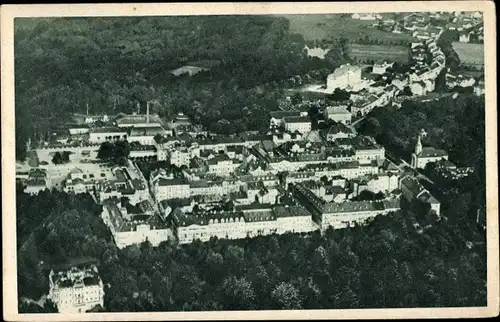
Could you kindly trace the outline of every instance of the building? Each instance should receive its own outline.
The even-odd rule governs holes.
[[[188,181],[184,179],[179,178],[175,178],[172,174],[167,175],[167,174],[165,169],[161,169],[152,172],[150,180],[151,191],[154,197],[157,202],[164,200],[172,199],[177,198],[187,198],[191,196],[190,186]]]
[[[155,146],[156,145],[154,145],[130,144],[130,149],[129,158],[133,160],[140,159],[149,159],[149,160],[157,158],[157,150]]]
[[[354,143],[353,148],[355,152],[353,160],[357,161],[361,164],[371,164],[372,161],[376,161],[385,160],[385,148],[375,142],[375,140],[371,137],[358,137]]]
[[[327,82],[326,86],[328,91],[334,91],[337,87],[342,89],[347,87],[351,87],[356,88],[361,82],[361,75],[362,69],[357,66],[351,66],[349,63],[338,68],[331,74],[327,78]]]
[[[95,128],[90,130],[89,135],[89,143],[99,144],[105,142],[120,140],[125,140],[128,138],[128,134],[126,130],[115,127],[103,127],[99,128]]]
[[[137,114],[128,115],[122,114],[118,115],[115,121],[117,128],[130,128],[153,127],[164,127],[160,118],[157,114],[149,114],[149,102],[147,105],[147,110],[145,115],[136,113]]]
[[[85,123],[88,124],[93,124],[97,122],[98,121],[104,122],[108,122],[109,121],[109,117],[106,115],[88,115],[88,110],[87,111],[87,115],[85,115],[84,120]],[[86,108],[88,109],[88,107]]]
[[[303,135],[309,133],[311,130],[311,119],[307,116],[289,116],[291,117],[286,117],[283,119],[283,123],[285,130],[291,132],[295,132],[297,131]]]
[[[67,193],[72,193],[76,194],[85,193],[93,193],[95,188],[96,181],[102,178],[95,177],[95,174],[91,173],[84,173],[80,168],[75,168],[71,170],[66,179],[63,183],[63,190]]]
[[[177,148],[170,150],[169,154],[170,164],[175,166],[180,167],[184,166],[189,167],[191,158],[192,158],[192,154],[190,150],[189,149],[184,147],[185,148],[179,147],[181,148]]]
[[[312,221],[312,215],[304,208],[300,206],[284,206],[280,205],[273,208],[274,213],[277,219],[278,234],[291,233],[304,233],[313,231],[320,228]]]
[[[215,237],[229,239],[241,239],[246,237],[245,228],[245,219],[242,212],[221,212],[213,210],[205,212],[195,213],[185,213],[177,207],[170,217],[175,236],[176,236],[179,244],[187,244],[197,240],[204,242],[208,241],[211,237]]]
[[[175,233],[180,244],[186,244],[198,240],[205,242],[214,237],[226,239],[238,239],[249,238],[268,235],[275,233],[279,234],[309,232],[319,228],[312,222],[310,213],[302,207],[298,206],[276,206],[257,204],[237,207],[239,208],[233,211],[202,210],[198,212],[187,213],[177,209],[172,212],[171,218]]]
[[[270,127],[271,129],[279,127],[284,125],[284,118],[287,117],[294,117],[307,116],[309,112],[305,111],[274,111],[270,112]]]
[[[59,313],[83,313],[97,306],[104,307],[104,288],[103,283],[98,274],[98,270],[94,264],[83,268],[73,267],[66,271],[60,271],[56,273],[52,269],[49,275],[49,286],[50,288],[48,298],[53,301],[57,308]]]
[[[382,19],[382,16],[380,14],[376,13],[355,13],[351,15],[352,20],[353,19],[360,20],[367,20],[371,21],[378,20]]]
[[[208,172],[216,174],[221,176],[225,176],[229,175],[235,171],[235,169],[241,165],[240,161],[236,159],[232,159],[226,154],[220,154],[212,158],[207,161],[208,167]]]
[[[384,215],[390,212],[396,211],[400,209],[400,203],[399,199],[389,199],[391,200],[373,201],[348,201],[341,203],[326,203],[322,208],[321,227],[323,231],[331,227],[335,229],[343,228],[353,226],[356,224],[365,224],[368,220],[380,215]]]
[[[112,178],[106,179],[98,182],[96,185],[96,192],[100,203],[107,199],[115,197],[119,198],[123,197],[127,197],[131,204],[135,205],[141,201],[150,199],[150,195],[147,182],[138,167],[133,162],[129,161],[127,166],[121,167],[116,167],[112,169]]]
[[[364,175],[371,174],[375,174],[379,173],[379,167],[375,161],[369,164],[361,164],[357,161],[352,161],[348,162],[326,163],[311,164],[301,168],[300,171],[306,173],[312,173],[312,175],[318,179],[324,176],[328,178],[338,177],[339,176],[348,179],[353,179]],[[287,181],[289,180],[287,177]]]
[[[368,175],[364,176],[354,179],[351,183],[351,189],[355,196],[365,190],[377,193],[381,192],[386,194],[393,191],[399,187],[399,178],[397,175],[390,173],[386,174],[382,174]]]
[[[326,137],[328,142],[329,141],[334,141],[338,139],[346,138],[350,138],[355,136],[351,128],[348,127],[342,123],[336,123],[331,126],[328,131]]]
[[[149,126],[133,127],[129,130],[128,139],[129,142],[137,142],[143,145],[154,145],[155,143],[154,137],[158,135],[165,135],[166,133],[163,127],[154,125]]]
[[[24,189],[24,192],[31,195],[36,195],[40,192],[48,188],[48,183],[47,172],[45,169],[41,169],[35,168],[37,169],[30,169],[27,176],[26,185]]]
[[[238,192],[245,183],[240,180],[230,180],[226,179],[209,180],[205,179],[201,179],[189,182],[191,194],[191,196],[204,195],[202,196],[217,195],[222,196],[232,194],[230,193]]]
[[[419,168],[424,169],[427,163],[439,161],[443,159],[448,160],[448,156],[447,152],[441,149],[437,149],[433,147],[423,147],[421,141],[421,136],[419,133],[418,137],[414,152],[412,155],[411,166],[414,168]]]
[[[470,37],[471,33],[469,32],[461,32],[459,38],[459,42],[467,43],[470,42]]]
[[[347,106],[343,105],[341,106],[329,106],[324,109],[324,113],[325,119],[333,120],[333,121],[347,125],[351,123],[352,115],[347,109]]]
[[[388,68],[392,68],[395,62],[391,63],[383,62],[385,63],[378,64],[374,64],[373,67],[372,74],[381,75],[386,73]]]
[[[436,198],[431,195],[429,191],[424,188],[418,181],[418,180],[410,176],[407,176],[402,179],[400,184],[400,188],[402,192],[402,196],[409,202],[416,200],[429,204],[431,209],[435,212],[437,216],[440,216],[440,202]]]
[[[256,181],[252,182],[248,182],[244,190],[247,194],[248,198],[252,203],[256,201],[262,204],[275,204],[277,201],[277,199],[280,194],[279,190],[272,186],[266,186],[263,181]]]
[[[306,208],[312,215],[312,219],[320,228],[322,232],[331,227],[335,229],[343,228],[351,226],[355,224],[364,224],[370,219],[378,215],[386,214],[400,209],[400,202],[398,198],[379,201],[347,201],[340,203],[328,202],[318,197],[311,191],[301,184],[295,184],[292,188],[293,194],[300,204]]]
[[[125,205],[121,204],[120,200],[117,197],[108,199],[103,202],[103,210],[101,216],[104,222],[109,228],[113,237],[117,247],[121,249],[130,245],[139,244],[146,241],[150,242],[152,246],[158,246],[161,242],[169,240],[170,232],[162,216],[155,214],[152,206],[147,200],[140,203],[136,206],[134,212],[129,211]]]

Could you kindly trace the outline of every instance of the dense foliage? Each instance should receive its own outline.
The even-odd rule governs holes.
[[[446,58],[446,66],[453,71],[457,69],[461,63],[458,55],[453,48],[452,43],[459,40],[459,35],[458,31],[454,30],[446,29],[440,36],[438,40],[437,39],[437,44],[441,49]]]
[[[448,152],[450,160],[458,166],[468,166],[474,168],[474,173],[466,179],[457,182],[443,181],[438,181],[434,187],[428,187],[436,192],[444,207],[463,208],[465,214],[475,218],[475,211],[486,204],[485,143],[485,105],[484,98],[463,94],[454,99],[451,95],[438,100],[422,103],[409,100],[404,101],[400,109],[390,106],[374,110],[360,128],[361,133],[375,136],[376,140],[384,146],[391,155],[409,160],[414,150],[418,134],[423,128],[427,134],[422,140],[423,145],[443,149]],[[456,212],[451,215],[455,216]]]
[[[327,60],[308,57],[304,51],[305,42],[302,36],[289,33],[289,21],[283,17],[269,16],[204,16],[190,17],[177,16],[173,17],[70,18],[16,19],[15,39],[16,111],[17,158],[24,159],[24,142],[31,136],[42,137],[50,128],[68,120],[71,112],[85,113],[88,103],[91,113],[112,113],[136,111],[139,103],[143,112],[147,101],[152,101],[151,111],[169,117],[181,112],[191,117],[195,123],[205,125],[213,132],[232,133],[248,129],[263,129],[267,123],[267,111],[277,109],[277,101],[291,76],[303,75],[313,70],[337,68],[344,60],[342,49],[332,49]],[[203,66],[211,69],[192,76],[174,76],[170,71],[185,65]]]
[[[100,218],[101,209],[88,194],[72,195],[61,192],[45,190],[34,196],[29,196],[21,191],[17,193],[16,204],[18,267],[18,288],[20,297],[26,297],[36,300],[42,295],[48,293],[48,275],[51,267],[69,263],[82,258],[94,258],[101,259],[104,254],[113,251],[115,247],[111,240],[108,229]]]
[[[126,141],[117,141],[115,142],[103,142],[100,146],[98,151],[97,158],[98,158],[104,161],[111,161],[117,164],[122,166],[127,164],[127,159],[130,153],[130,144]]]
[[[323,237],[319,233],[278,235],[233,241],[212,239],[209,243],[196,243],[179,247],[165,242],[153,249],[148,243],[119,250],[109,240],[109,233],[98,217],[99,207],[92,204],[88,196],[71,196],[55,192],[33,197],[20,194],[18,216],[22,221],[18,226],[21,249],[19,259],[19,296],[37,297],[48,290],[47,270],[36,264],[43,258],[46,264],[54,265],[74,258],[91,257],[98,260],[101,277],[106,285],[105,311],[139,311],[273,309],[460,306],[477,306],[486,304],[486,257],[483,234],[469,220],[436,221],[435,217],[425,212],[416,214],[404,211],[378,217],[369,225],[333,231],[329,229]],[[48,209],[39,216],[33,209]],[[23,306],[25,310],[32,312],[37,307]]]

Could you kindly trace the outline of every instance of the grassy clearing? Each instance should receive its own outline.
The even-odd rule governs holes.
[[[405,34],[397,34],[385,32],[373,27],[374,21],[366,21],[351,19],[350,16],[343,17],[339,14],[320,14],[322,15],[312,14],[309,15],[281,15],[290,21],[290,32],[302,34],[307,41],[327,39],[334,39],[343,37],[349,39],[351,42],[360,38],[364,38],[367,36],[372,39],[377,39],[389,41],[411,41],[412,37]]]
[[[478,65],[476,66],[484,65],[484,45],[482,44],[462,43],[458,42],[454,42],[452,45],[454,50],[458,55],[461,62],[466,65]]]

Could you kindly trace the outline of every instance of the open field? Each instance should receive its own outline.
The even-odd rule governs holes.
[[[376,21],[367,21],[350,19],[350,15],[344,17],[339,14],[310,14],[308,15],[280,15],[290,20],[290,32],[302,34],[307,41],[327,39],[346,38],[351,42],[367,36],[372,39],[378,39],[390,42],[393,41],[410,41],[413,39],[410,35],[384,32],[372,26]]]
[[[467,65],[473,67],[484,67],[484,45],[482,44],[462,43],[458,42],[454,42],[452,45],[456,53],[457,53],[462,64]]]
[[[348,54],[351,59],[361,62],[364,62],[368,60],[374,60],[375,62],[379,62],[388,61],[386,62],[396,61],[400,63],[407,63],[409,59],[409,49],[404,46],[371,45],[351,44],[349,46],[349,52]]]

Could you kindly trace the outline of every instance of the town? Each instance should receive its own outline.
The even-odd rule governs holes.
[[[388,148],[371,136],[360,134],[357,128],[376,110],[382,110],[388,106],[399,108],[404,100],[432,100],[440,98],[434,92],[438,76],[445,74],[445,84],[455,98],[459,93],[459,88],[472,88],[475,95],[484,95],[484,81],[476,81],[473,77],[449,72],[446,48],[440,48],[438,39],[445,30],[459,31],[459,43],[480,42],[483,38],[482,13],[469,13],[455,13],[456,19],[444,26],[432,26],[432,19],[445,13],[412,13],[404,16],[404,24],[373,14],[353,14],[351,19],[372,21],[380,30],[411,35],[415,39],[408,48],[411,63],[408,70],[401,73],[391,59],[375,63],[347,63],[332,71],[323,85],[308,85],[284,99],[278,110],[268,113],[268,131],[247,131],[230,134],[219,134],[208,131],[181,112],[169,120],[151,111],[154,101],[136,105],[134,113],[101,114],[89,112],[88,104],[85,113],[76,113],[66,127],[49,135],[49,140],[26,141],[27,161],[16,168],[16,176],[27,194],[35,195],[47,189],[73,194],[89,194],[102,209],[101,218],[111,232],[114,242],[119,249],[148,242],[155,248],[165,242],[176,244],[190,244],[196,241],[207,242],[214,238],[235,240],[275,234],[304,234],[369,224],[376,217],[400,210],[425,206],[440,220],[442,203],[423,183],[434,184],[422,171],[431,163],[436,165],[447,178],[461,178],[473,172],[474,168],[457,166],[446,150],[421,144],[428,128],[414,133],[413,150],[408,162],[392,155]],[[75,266],[64,272],[50,272],[50,297],[61,312],[84,312],[98,305],[103,306],[104,285],[95,265],[76,270]],[[342,92],[350,94],[348,99],[334,102],[321,99],[306,99],[306,94],[331,95]],[[187,67],[174,72],[194,74],[202,70]],[[297,94],[301,97],[300,102],[292,102]]]

